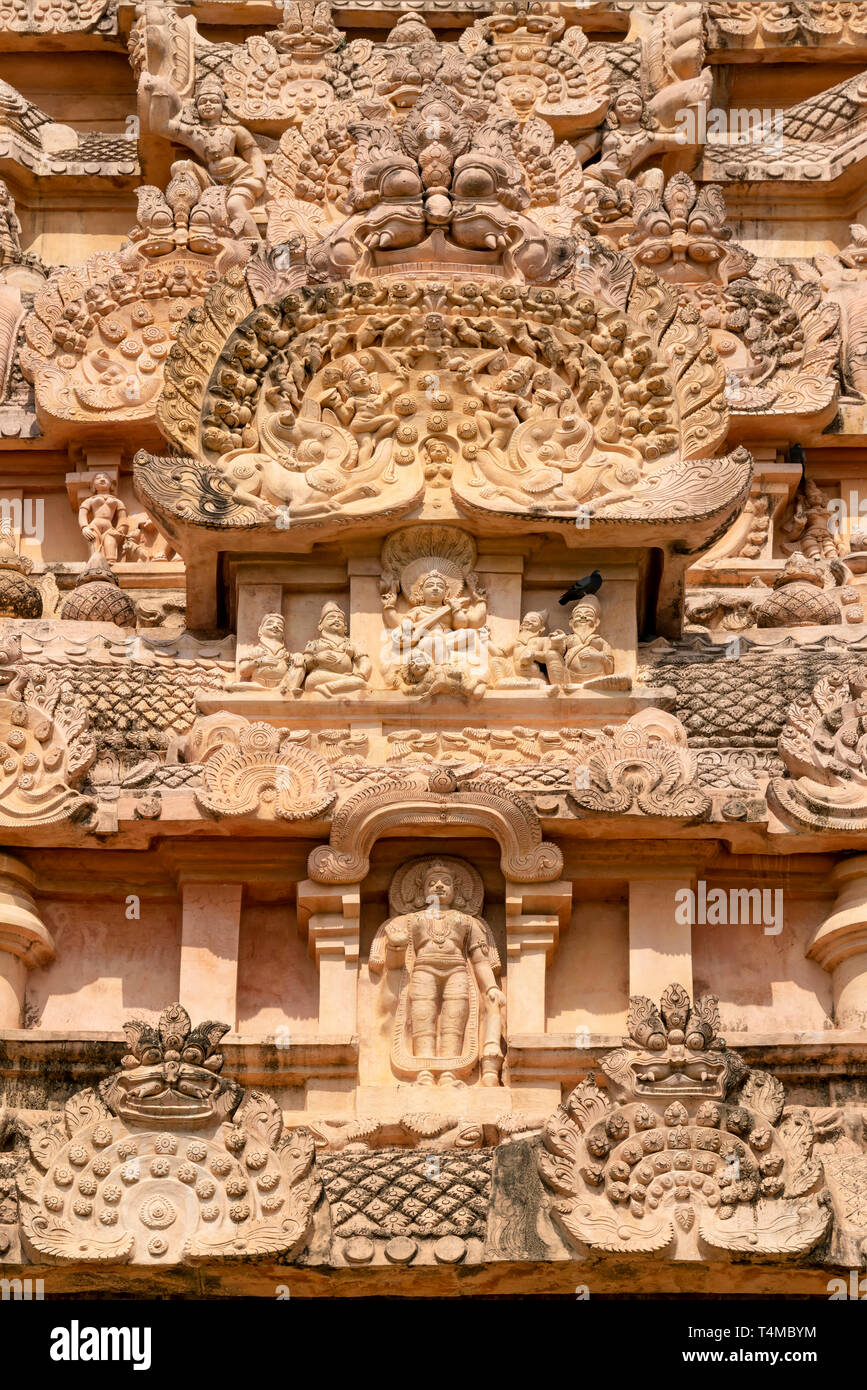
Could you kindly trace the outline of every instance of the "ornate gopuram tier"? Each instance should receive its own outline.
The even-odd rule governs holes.
[[[138,0],[0,0],[0,1279],[41,1279],[57,1297],[230,1298],[646,1296],[826,1298],[867,1260],[867,475],[867,24],[851,2],[711,0]]]

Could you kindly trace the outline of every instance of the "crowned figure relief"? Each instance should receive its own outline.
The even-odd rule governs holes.
[[[480,874],[465,861],[452,858],[420,858],[405,864],[394,876],[389,895],[390,917],[379,927],[368,962],[373,973],[403,969],[390,1057],[395,1072],[422,1085],[460,1086],[478,1064],[482,1086],[497,1086],[502,1058],[500,1039],[505,998],[499,987],[500,960],[491,930],[480,914],[485,894]]]
[[[189,148],[205,167],[193,161],[177,161],[172,167],[172,174],[191,173],[203,190],[214,184],[227,188],[227,208],[233,232],[241,236],[258,239],[258,230],[251,210],[264,191],[266,174],[265,159],[255,139],[245,127],[227,117],[225,93],[220,80],[213,74],[206,75],[198,85],[193,99],[185,102],[170,80],[147,73],[141,79],[142,90],[149,97],[151,121],[155,129]]]
[[[387,637],[383,642],[383,662],[390,685],[408,694],[428,695],[446,693],[478,697],[487,688],[487,604],[484,590],[474,569],[475,545],[465,533],[452,529],[434,527],[396,533],[387,541],[383,551],[382,610]],[[408,606],[401,607],[401,595]]]

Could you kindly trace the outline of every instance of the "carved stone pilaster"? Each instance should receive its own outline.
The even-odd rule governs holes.
[[[299,931],[308,938],[310,954],[317,964],[320,982],[319,1031],[324,1034],[355,1032],[357,1024],[357,980],[359,960],[360,916],[360,890],[358,885],[322,885],[307,879],[297,885],[297,914]]]
[[[50,964],[56,955],[53,940],[39,913],[32,894],[36,878],[27,866],[12,856],[0,854],[0,1027],[18,1028],[23,1024],[22,1014],[27,974],[29,969]]]
[[[572,883],[564,880],[547,883],[519,884],[507,880],[505,897],[509,994],[509,1035],[546,1032],[546,971],[557,949],[560,931],[569,925],[572,900]]]
[[[832,974],[835,1023],[842,1029],[864,1029],[867,1025],[867,855],[862,854],[843,861],[836,866],[830,876],[831,884],[838,892],[829,915],[816,930],[807,949],[808,958],[815,960]]]

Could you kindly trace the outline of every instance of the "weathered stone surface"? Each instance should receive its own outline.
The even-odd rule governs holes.
[[[291,1265],[291,1296],[571,1296],[591,1270],[593,1294],[829,1294],[829,1276],[863,1263],[867,1024],[867,513],[867,224],[864,219],[867,29],[859,5],[837,0],[400,0],[0,1],[5,82],[0,90],[0,1262],[66,1293],[272,1297]]]

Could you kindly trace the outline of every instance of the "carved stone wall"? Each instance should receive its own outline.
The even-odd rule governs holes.
[[[571,1294],[586,1268],[600,1293],[828,1295],[828,1280],[863,1264],[867,1011],[867,203],[867,23],[851,0],[360,0],[0,1],[0,1264],[10,1277],[50,1269],[58,1292],[271,1297],[284,1266],[304,1297]]]

